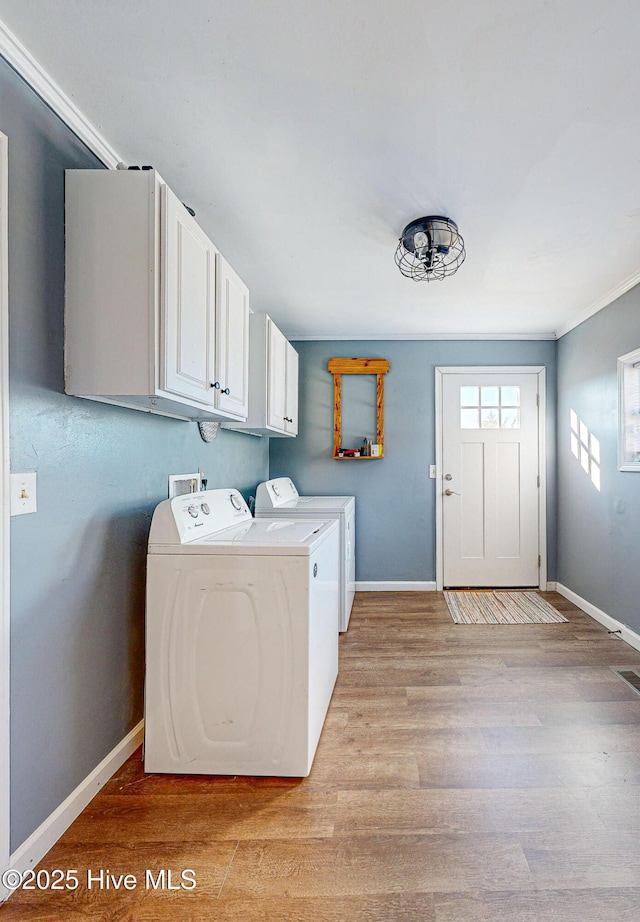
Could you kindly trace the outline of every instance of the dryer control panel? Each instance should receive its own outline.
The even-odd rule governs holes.
[[[292,480],[286,477],[269,480],[258,485],[256,496],[256,509],[262,512],[283,507],[296,507],[299,496],[299,493]]]

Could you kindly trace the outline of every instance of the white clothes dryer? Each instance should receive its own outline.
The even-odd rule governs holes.
[[[257,486],[255,509],[256,518],[281,516],[325,519],[330,518],[337,519],[340,527],[340,624],[339,629],[342,633],[348,628],[355,592],[355,496],[300,496],[296,487],[289,477],[280,477],[261,483]]]
[[[178,496],[161,503],[154,512],[149,539],[147,581],[145,703],[145,772],[295,776],[309,775],[338,671],[339,531],[336,520],[253,519],[241,494],[231,488]]]

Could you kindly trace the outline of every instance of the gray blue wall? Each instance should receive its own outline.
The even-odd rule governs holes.
[[[611,616],[640,634],[640,473],[617,471],[617,357],[640,347],[640,286],[635,288],[561,338],[558,346],[558,581]],[[570,412],[572,408],[601,443],[601,490],[597,491],[570,450]]]
[[[296,440],[272,439],[270,449],[270,477],[290,475],[302,493],[354,494],[357,502],[356,573],[358,581],[435,581],[435,481],[428,478],[428,465],[435,462],[434,395],[435,366],[456,365],[545,365],[547,370],[548,579],[555,579],[556,553],[555,530],[555,455],[556,342],[544,341],[395,341],[389,342],[354,341],[348,342],[294,342],[300,356],[300,430]],[[385,458],[380,461],[357,463],[332,460],[333,436],[333,378],[327,370],[327,360],[334,356],[364,356],[389,358],[391,367],[385,378]],[[351,400],[358,402],[362,418],[374,416],[366,407],[365,386],[374,380],[367,378],[355,385],[344,376],[344,407],[351,415],[345,430],[362,438],[366,433],[356,422]]]
[[[205,469],[211,487],[235,485],[247,496],[268,473],[268,441],[222,430],[211,445],[201,441],[196,426],[63,395],[63,307],[64,273],[63,169],[101,166],[38,97],[0,60],[0,129],[9,137],[10,374],[11,467],[14,472],[37,471],[38,513],[11,519],[11,849],[15,849],[65,798],[142,717],[145,550],[150,518],[155,505],[167,496],[167,474]]]

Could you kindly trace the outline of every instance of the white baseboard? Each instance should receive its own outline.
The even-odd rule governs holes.
[[[546,590],[547,591],[558,591],[557,586],[557,582],[555,581],[547,581]]]
[[[435,581],[424,582],[420,581],[409,581],[405,582],[399,581],[360,581],[355,584],[356,593],[365,591],[376,592],[405,591],[436,591],[436,586]]]
[[[141,721],[96,767],[57,808],[25,841],[9,858],[9,867],[22,872],[36,865],[45,855],[103,786],[143,741],[143,721]]]
[[[620,635],[621,639],[640,652],[640,635],[622,623],[613,618],[600,609],[577,594],[561,583],[556,583],[556,591],[562,595],[575,605],[584,611],[588,615],[611,631],[620,631]]]

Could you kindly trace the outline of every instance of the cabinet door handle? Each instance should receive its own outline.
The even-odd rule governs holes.
[[[210,388],[220,389],[220,384],[217,380],[215,383],[210,383]]]
[[[221,393],[227,395],[231,394],[230,393],[230,391],[229,387],[225,387],[227,388],[221,389]]]

